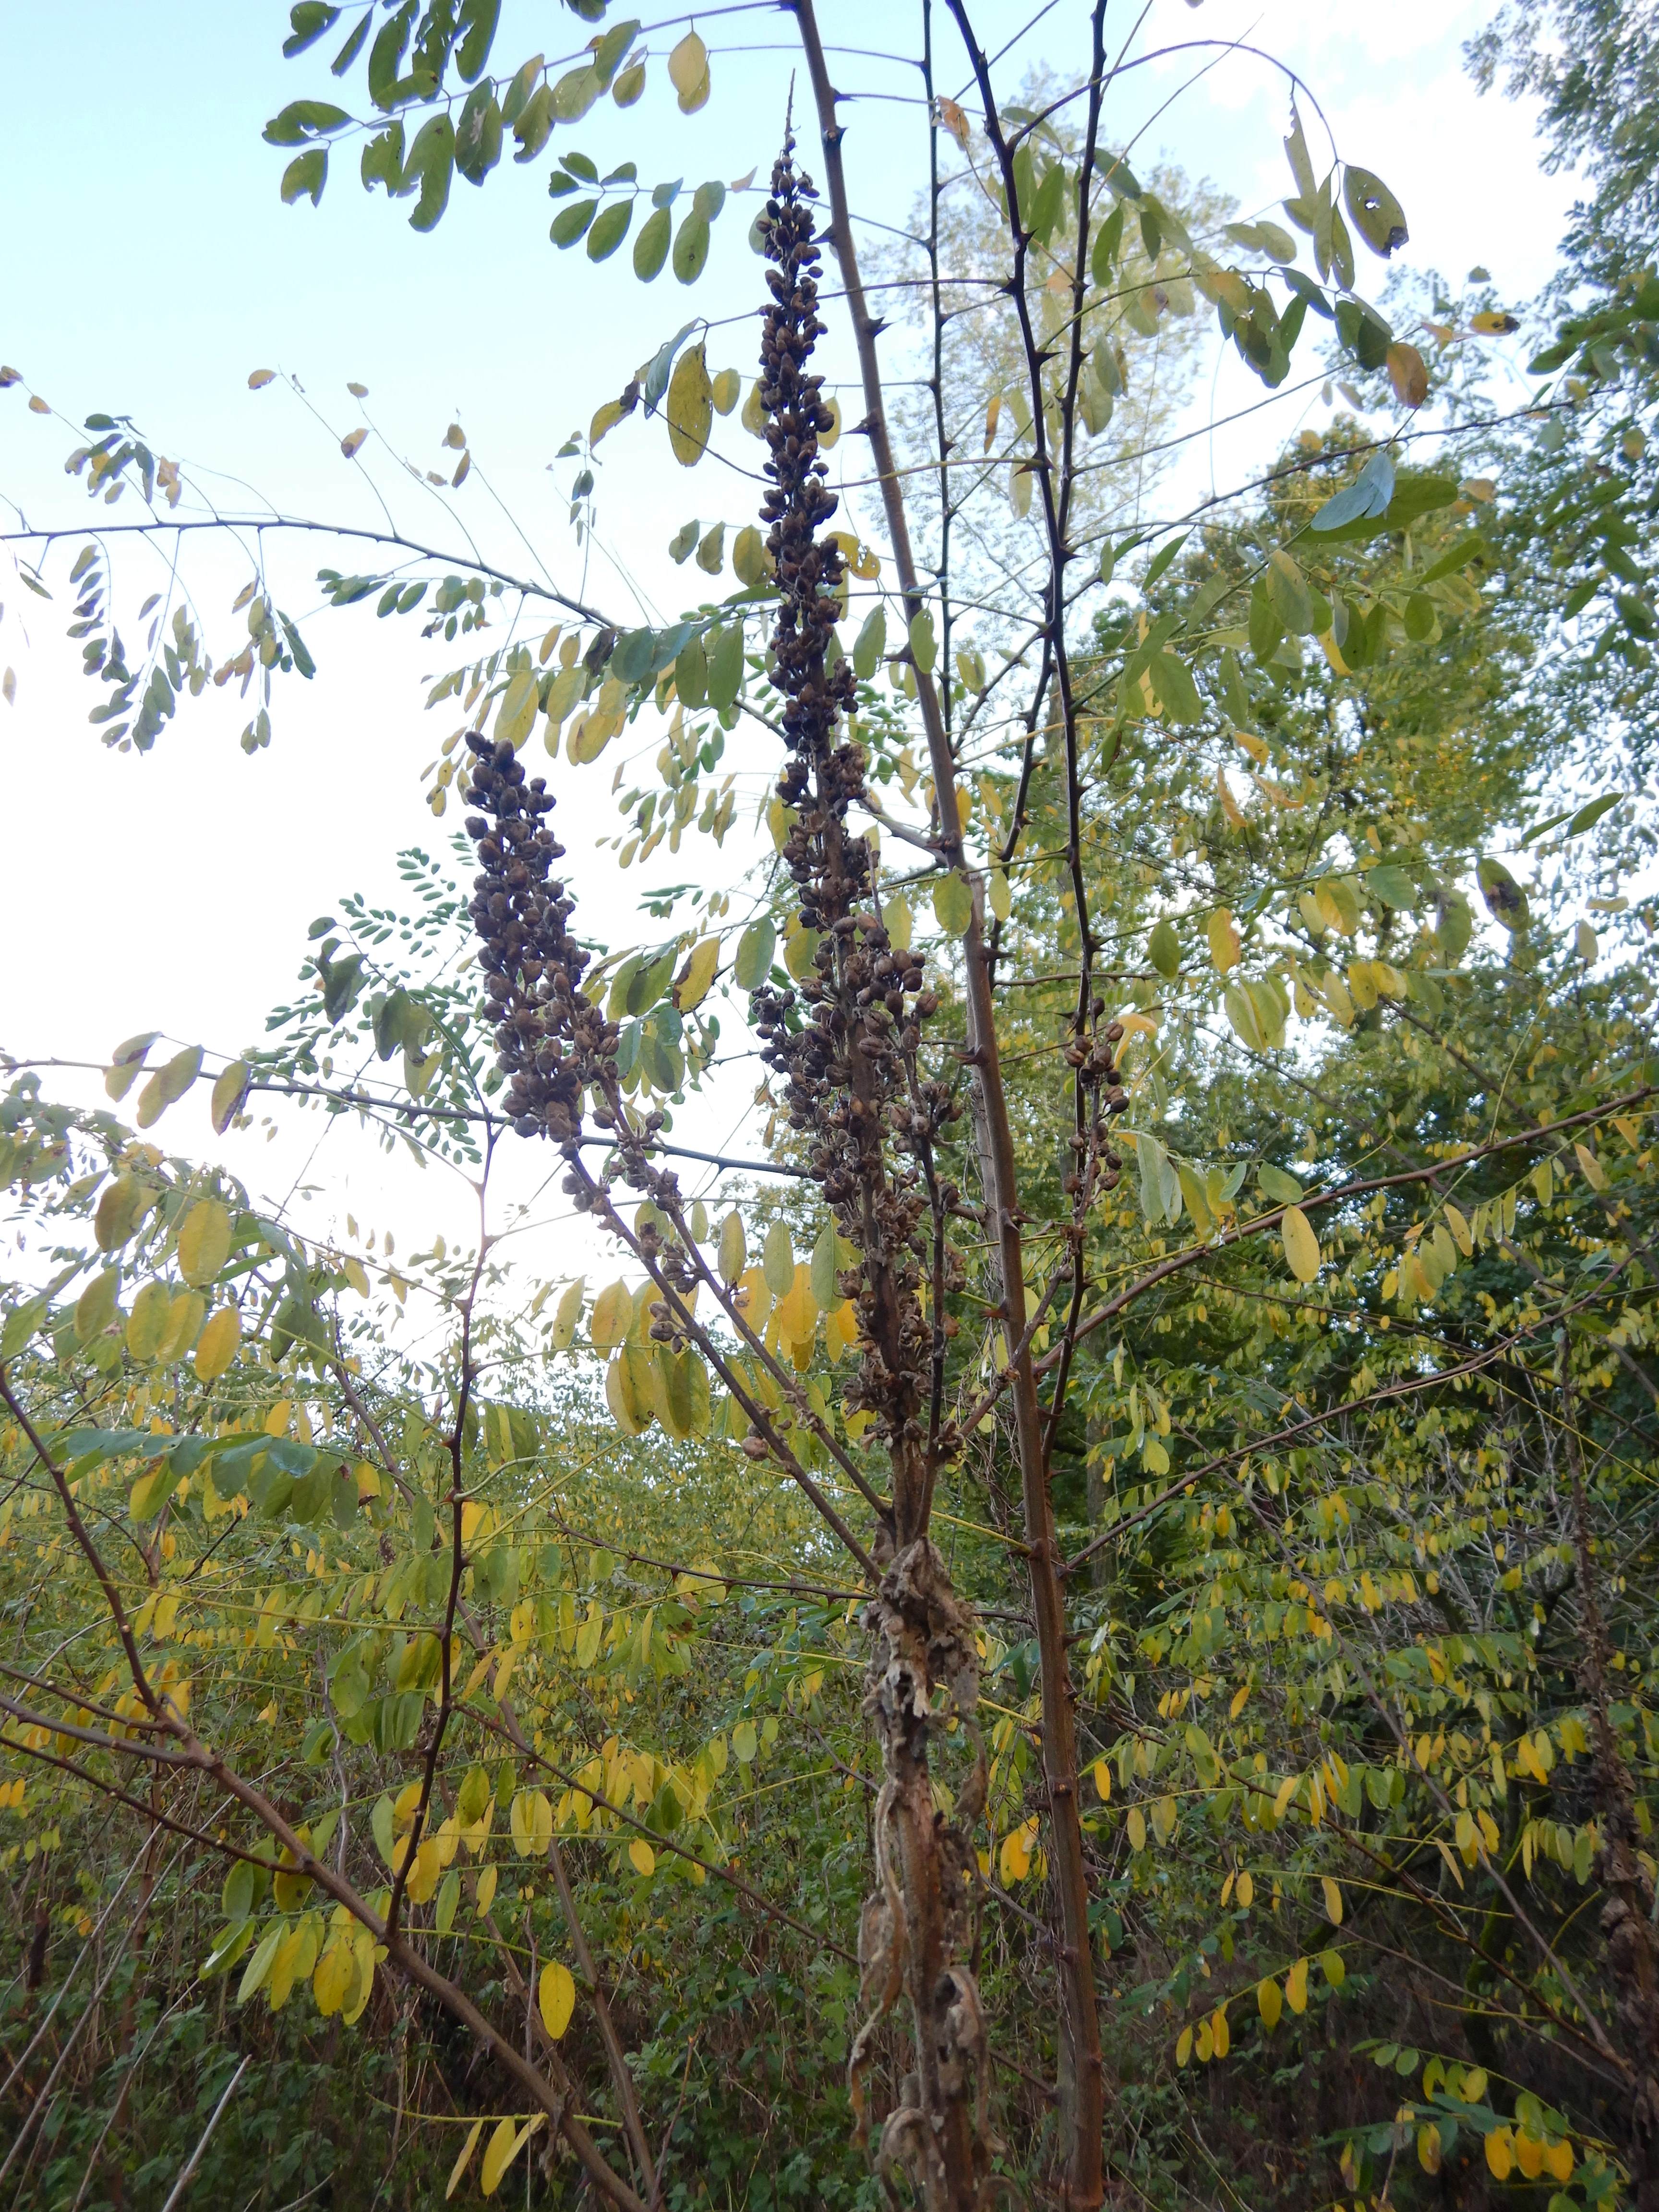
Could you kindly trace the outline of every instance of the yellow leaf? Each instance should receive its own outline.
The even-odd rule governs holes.
[[[607,1352],[621,1345],[625,1340],[634,1316],[634,1299],[626,1285],[618,1279],[597,1295],[589,1326],[590,1339],[596,1349]]]
[[[851,1350],[858,1343],[859,1336],[856,1310],[851,1300],[842,1300],[830,1311],[825,1319],[825,1348],[831,1363],[837,1362],[845,1352]]]
[[[520,2130],[512,2118],[502,2118],[492,2132],[486,2148],[481,2171],[481,2187],[483,2194],[487,2197],[494,2194],[507,2168],[528,2136],[528,2127]]]
[[[1485,2154],[1487,2165],[1493,2176],[1500,2181],[1507,2179],[1514,2164],[1513,2140],[1509,2129],[1505,2127],[1493,2130],[1485,2138]]]
[[[349,1945],[337,1942],[330,1944],[319,1960],[313,1978],[313,1993],[319,2012],[325,2019],[339,2010],[350,1987],[354,1969],[353,1957]]]
[[[375,1948],[371,1932],[360,1927],[353,1938],[353,1978],[339,2014],[344,2027],[354,2027],[366,2008],[373,1992],[375,1963]]]
[[[550,1341],[553,1351],[564,1351],[569,1347],[580,1317],[585,1297],[585,1277],[580,1277],[565,1289],[556,1309]]]
[[[173,1302],[167,1286],[156,1280],[145,1285],[135,1296],[125,1333],[127,1350],[132,1358],[146,1364],[155,1358],[167,1332]]]
[[[1259,2011],[1270,2033],[1276,2026],[1281,2015],[1283,2000],[1277,1979],[1270,1977],[1265,1978],[1258,1984],[1256,1993]]]
[[[556,1960],[549,1961],[541,1972],[538,1988],[538,2001],[542,2019],[549,2034],[556,2041],[563,2036],[572,2018],[575,1999],[575,1985],[572,1975],[564,1965]]]
[[[1340,1925],[1343,1920],[1344,1905],[1342,1893],[1337,1881],[1329,1876],[1321,1878],[1327,1917],[1332,1925]]]
[[[622,716],[613,709],[599,705],[573,725],[567,743],[567,755],[574,764],[587,764],[598,758],[622,724]]]
[[[538,683],[532,670],[520,669],[511,677],[501,698],[494,733],[498,742],[506,743],[517,749],[529,735],[538,709]]]
[[[1223,908],[1211,914],[1206,921],[1206,932],[1212,963],[1218,973],[1225,974],[1237,965],[1240,957],[1241,940],[1230,911]]]
[[[675,1003],[683,1013],[693,1010],[702,1002],[713,983],[719,963],[720,939],[712,936],[702,939],[691,951],[673,994]]]
[[[1369,1012],[1376,1006],[1379,994],[1375,963],[1369,960],[1357,959],[1347,964],[1347,981],[1354,1002],[1364,1011]]]
[[[1034,1815],[1005,1835],[999,1854],[999,1872],[1005,1887],[1024,1879],[1030,1871],[1038,1831],[1038,1821]]]
[[[1285,1208],[1281,1224],[1281,1237],[1286,1261],[1294,1277],[1304,1284],[1311,1283],[1320,1273],[1321,1254],[1318,1241],[1304,1211],[1294,1204]]]
[[[498,1878],[498,1870],[495,1865],[491,1865],[485,1868],[478,1878],[476,1901],[476,1914],[481,1918],[488,1915],[492,1906]]]
[[[240,1318],[236,1307],[224,1306],[216,1310],[206,1322],[197,1342],[194,1364],[198,1378],[206,1383],[214,1381],[228,1369],[236,1355],[240,1336]]]
[[[435,1891],[442,1873],[442,1846],[437,1836],[429,1835],[423,1838],[416,1851],[407,1884],[409,1897],[414,1904],[422,1905],[428,1901]]]
[[[794,1266],[792,1285],[777,1304],[776,1316],[780,1335],[792,1345],[810,1341],[815,1333],[818,1310],[811,1288],[810,1267],[803,1261]]]
[[[1130,1808],[1127,1820],[1127,1832],[1132,1849],[1137,1853],[1145,1849],[1146,1839],[1146,1829],[1145,1818],[1140,1807],[1136,1806]]]
[[[149,1206],[151,1198],[143,1185],[131,1176],[123,1175],[106,1187],[100,1198],[94,1217],[94,1233],[100,1250],[112,1252],[131,1238]]]
[[[1320,988],[1324,1001],[1334,1017],[1344,1028],[1351,1027],[1355,1018],[1354,1002],[1345,981],[1336,969],[1332,969],[1323,978]]]
[[[1299,1958],[1285,1977],[1285,2000],[1292,2011],[1298,2015],[1306,2010],[1308,1992],[1309,1963],[1305,1958]]]
[[[1605,1188],[1607,1180],[1606,1171],[1594,1153],[1582,1142],[1576,1142],[1574,1147],[1575,1155],[1583,1176],[1593,1189],[1600,1190]]]
[[[551,1806],[544,1792],[520,1790],[514,1796],[510,1808],[509,1825],[514,1846],[522,1858],[530,1859],[544,1854],[552,1834]]]
[[[171,1300],[165,1333],[155,1357],[165,1364],[183,1357],[196,1342],[206,1314],[206,1303],[199,1294],[185,1291],[175,1294]]]
[[[708,446],[713,416],[712,386],[707,368],[705,349],[702,343],[681,354],[671,378],[664,410],[673,456],[682,465],[691,466],[701,459]]]
[[[484,2119],[481,2117],[474,2121],[467,2133],[461,2150],[452,2166],[445,2192],[446,2202],[453,2197],[469,2166],[484,2124]]]
[[[185,1217],[179,1233],[178,1255],[179,1270],[186,1283],[196,1288],[206,1285],[216,1276],[228,1257],[233,1224],[227,1207],[216,1200],[204,1200],[192,1206]]]
[[[1245,817],[1228,783],[1224,769],[1218,766],[1216,777],[1218,795],[1225,819],[1231,827],[1240,827],[1243,825]]]
[[[1227,2014],[1224,2008],[1218,2008],[1212,2016],[1210,2023],[1212,2051],[1216,2059],[1224,2058],[1228,2055],[1230,2048],[1230,2031]]]
[[[203,1056],[201,1047],[185,1048],[174,1055],[151,1076],[140,1097],[136,1118],[139,1127],[149,1127],[169,1105],[183,1096],[198,1075]]]
[[[1437,2124],[1430,2123],[1419,2129],[1416,2145],[1419,2161],[1425,2173],[1434,2174],[1439,2172],[1442,2161],[1442,2139]]]
[[[309,1978],[319,1948],[320,1924],[314,1915],[307,1915],[278,1948],[265,1991],[272,2011],[280,2009],[296,1984]]]
[[[1096,1762],[1092,1771],[1094,1782],[1097,1791],[1103,1802],[1109,1802],[1111,1795],[1111,1778],[1109,1765],[1107,1759],[1103,1757]]]
[[[1253,1875],[1247,1869],[1240,1873],[1237,1882],[1235,1893],[1240,1905],[1247,1910],[1253,1905],[1254,1884]]]
[[[655,1856],[652,1848],[642,1838],[635,1837],[629,1845],[628,1856],[631,1864],[641,1878],[649,1879],[654,1872]]]
[[[746,1239],[741,1218],[734,1209],[730,1211],[721,1224],[718,1246],[718,1264],[722,1279],[729,1285],[735,1285],[743,1279],[746,1262]]]
[[[768,580],[774,571],[775,562],[757,528],[751,525],[744,526],[734,538],[732,551],[732,567],[740,584],[750,588]],[[714,379],[713,396],[717,410],[724,413],[729,410],[720,406],[720,377]]]
[[[607,1364],[605,1385],[607,1405],[618,1426],[629,1437],[642,1434],[653,1417],[650,1387],[652,1367],[647,1366],[641,1377],[636,1377],[635,1370],[639,1347],[627,1346]],[[637,1384],[641,1378],[647,1386],[642,1394]]]
[[[160,1467],[140,1477],[131,1486],[129,1501],[129,1511],[135,1521],[149,1520],[158,1515],[175,1488],[179,1479],[168,1464],[164,1461]]]
[[[1570,2142],[1563,2141],[1547,2144],[1543,2154],[1542,2165],[1555,2180],[1565,2183],[1571,2179],[1575,2165],[1575,2155]]]
[[[667,71],[683,112],[693,112],[705,102],[708,95],[708,56],[706,46],[695,31],[688,33],[672,50],[667,61]]]
[[[786,935],[783,954],[786,969],[798,981],[803,980],[812,969],[818,940],[818,933],[804,927],[792,927]]]
[[[1194,2039],[1194,2032],[1190,2026],[1182,2029],[1177,2039],[1176,2047],[1176,2058],[1178,2066],[1185,2066],[1191,2054]]]
[[[562,668],[556,677],[550,691],[546,709],[549,732],[544,742],[550,752],[556,752],[556,732],[580,698],[585,696],[589,673],[584,663],[577,662]]]
[[[648,1365],[647,1378],[652,1410],[665,1431],[679,1442],[699,1431],[699,1402],[706,1407],[708,1398],[706,1373],[696,1352],[689,1348],[677,1355],[663,1345],[658,1347]],[[625,1361],[633,1359],[633,1348],[623,1354]]]

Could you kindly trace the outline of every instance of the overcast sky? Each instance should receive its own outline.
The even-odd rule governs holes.
[[[12,90],[0,159],[9,225],[0,356],[73,421],[96,409],[134,416],[157,447],[218,478],[221,508],[377,524],[379,483],[405,529],[461,552],[468,532],[494,559],[621,609],[672,615],[690,593],[663,549],[684,520],[744,520],[742,478],[674,467],[658,428],[628,426],[603,448],[602,543],[585,568],[564,517],[569,466],[548,470],[557,448],[690,313],[716,319],[709,362],[750,370],[758,268],[744,242],[753,200],[732,202],[696,294],[634,281],[625,252],[599,269],[547,243],[546,156],[521,173],[506,161],[482,193],[458,179],[443,225],[422,238],[342,160],[319,209],[279,204],[283,154],[260,143],[260,125],[287,98],[328,93],[331,40],[295,64],[280,58],[285,9],[214,0],[58,0],[49,8],[0,3],[0,46]],[[29,599],[0,563],[0,661],[16,671],[16,705],[0,708],[0,912],[9,955],[0,988],[0,1044],[15,1053],[102,1060],[121,1036],[149,1027],[225,1054],[259,1039],[266,1007],[292,993],[308,922],[351,890],[392,896],[399,848],[445,848],[417,779],[451,724],[422,710],[422,684],[455,658],[362,610],[310,622],[318,679],[279,685],[273,744],[250,761],[235,743],[248,711],[222,693],[183,713],[148,758],[106,755],[84,720],[91,698],[62,631],[65,604]],[[1231,191],[1245,215],[1270,211],[1285,192],[1285,64],[1309,86],[1342,155],[1383,174],[1408,210],[1410,265],[1460,279],[1477,262],[1520,304],[1547,278],[1571,185],[1540,173],[1529,112],[1470,88],[1459,49],[1490,12],[1479,3],[1359,9],[1303,0],[1152,0],[1111,101],[1107,135]],[[699,116],[680,118],[655,60],[646,98],[627,114],[598,110],[573,139],[602,165],[633,157],[643,179],[764,176],[778,142],[793,53],[788,18],[760,6],[697,19],[712,51],[713,98]],[[301,1222],[398,1223],[400,1243],[468,1230],[465,1194],[337,1136],[313,1159],[320,1121],[301,1116],[275,1140],[231,1139],[221,1155],[272,1196],[308,1175],[326,1187]],[[919,183],[915,70],[842,52],[836,82],[866,95],[846,110],[853,204],[874,222],[902,223]],[[0,494],[35,527],[86,528],[85,495],[62,474],[63,427],[29,416],[19,391],[0,393]],[[561,827],[595,935],[627,942],[639,886],[609,878],[591,841],[613,825],[609,756],[597,769],[559,776]],[[915,52],[921,15],[902,0],[826,0],[826,34],[848,49]],[[506,0],[494,66],[579,46],[583,26],[545,1]],[[189,573],[224,652],[248,555],[229,544],[193,549]],[[1032,22],[999,67],[1006,77],[1074,51],[1087,21],[1079,0],[1060,0]],[[450,507],[408,484],[395,456],[435,465],[450,422],[464,424],[477,467]],[[313,613],[317,567],[356,563],[319,540],[267,547],[290,611]],[[1264,457],[1303,422],[1298,398],[1228,434],[1223,468]],[[715,1103],[684,1117],[696,1142],[739,1128],[756,1069],[744,1062]],[[198,1156],[215,1150],[201,1096],[175,1109],[156,1134]],[[527,1266],[556,1275],[585,1261],[566,1224],[525,1240]],[[1034,12],[996,1],[977,12],[992,49],[1016,38]],[[1221,413],[1261,394],[1240,369],[1224,368],[1201,398]],[[128,548],[116,572],[141,596],[163,573]],[[296,375],[310,404],[246,382],[259,367]],[[385,436],[348,463],[337,441],[365,421]],[[526,1195],[548,1163],[539,1152],[508,1178]],[[942,30],[940,83],[967,90]],[[734,878],[751,848],[734,832],[721,859]],[[1328,145],[1309,100],[1304,112],[1317,160]],[[649,40],[659,58],[681,33],[682,19]],[[766,757],[733,746],[758,777]]]

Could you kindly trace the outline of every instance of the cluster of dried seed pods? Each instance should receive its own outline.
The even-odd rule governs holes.
[[[465,802],[483,811],[466,820],[481,865],[469,911],[479,941],[479,963],[495,1022],[499,1064],[507,1079],[504,1111],[520,1135],[545,1135],[562,1145],[574,1145],[580,1132],[584,1083],[592,1082],[600,1061],[615,1056],[617,1031],[580,988],[591,957],[567,929],[574,902],[550,869],[563,853],[547,821],[555,803],[542,778],[528,779],[511,745],[473,732],[467,741],[474,757]]]
[[[839,1285],[855,1303],[860,1363],[846,1401],[890,1455],[893,1499],[874,1551],[886,1571],[865,1617],[873,1641],[866,1702],[883,1752],[884,1779],[876,1813],[876,1888],[863,1911],[860,1946],[864,2018],[848,2064],[860,2137],[872,2121],[867,2077],[879,2028],[902,1994],[909,1998],[914,2055],[883,2120],[873,2158],[890,2191],[902,2172],[921,2203],[960,2205],[976,2198],[989,2166],[986,2039],[975,1966],[978,1935],[971,1832],[985,1802],[986,1764],[976,1720],[979,1663],[973,1622],[928,1532],[934,1480],[959,1441],[940,1415],[945,1294],[958,1286],[958,1265],[942,1231],[957,1194],[934,1170],[938,1136],[959,1111],[951,1085],[928,1076],[918,1058],[924,1025],[939,1007],[919,958],[893,944],[880,909],[871,844],[848,831],[848,810],[864,793],[865,754],[845,725],[855,697],[853,672],[835,645],[843,557],[825,528],[836,511],[818,444],[832,421],[809,362],[820,331],[813,193],[785,146],[762,221],[772,299],[763,323],[760,397],[769,451],[764,514],[780,594],[773,665],[787,753],[777,793],[793,817],[783,848],[802,927],[817,939],[798,991],[763,985],[751,1007],[791,1124],[809,1139],[808,1163],[840,1231],[859,1255]],[[952,1723],[974,1761],[949,1819],[935,1805],[931,1768],[934,1745]],[[931,1274],[931,1319],[921,1296]]]

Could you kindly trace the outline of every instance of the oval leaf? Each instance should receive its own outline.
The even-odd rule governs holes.
[[[618,1279],[597,1294],[590,1324],[590,1340],[597,1350],[611,1351],[624,1342],[634,1319],[634,1301],[626,1284]]]
[[[939,878],[933,886],[933,901],[935,915],[940,927],[947,936],[957,939],[965,934],[972,920],[972,895],[967,881],[960,875],[953,872]]]
[[[733,964],[733,978],[739,988],[752,992],[763,981],[771,967],[776,936],[770,921],[763,918],[746,927],[740,937]]]
[[[197,1342],[194,1364],[198,1379],[211,1382],[228,1370],[235,1356],[240,1339],[240,1316],[233,1305],[220,1308],[206,1322]]]
[[[217,1200],[204,1200],[192,1206],[185,1216],[179,1234],[178,1257],[179,1270],[186,1283],[198,1288],[212,1281],[223,1266],[230,1251],[232,1224],[228,1209]]]
[[[1304,1211],[1293,1204],[1286,1208],[1281,1224],[1281,1236],[1286,1260],[1293,1275],[1303,1284],[1311,1283],[1319,1273],[1322,1258],[1318,1240]]]
[[[573,2015],[575,2000],[575,1985],[572,1975],[564,1965],[556,1960],[549,1961],[541,1972],[538,1988],[538,2003],[542,2019],[549,2034],[556,2041],[564,2035]]]

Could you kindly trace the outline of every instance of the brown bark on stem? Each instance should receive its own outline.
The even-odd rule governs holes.
[[[1060,1908],[1059,1979],[1061,1990],[1060,2109],[1066,2205],[1086,2212],[1103,2200],[1103,2076],[1087,1917],[1088,1892],[1080,1828],[1074,1725],[1059,1560],[1049,1495],[1042,1413],[1029,1347],[1019,1348],[1026,1322],[1014,1147],[1001,1081],[981,893],[975,886],[973,915],[963,943],[975,1114],[994,1243],[1002,1275],[1006,1340],[1015,1366],[1012,1394],[1033,1601],[1041,1659],[1042,1750],[1054,1890]],[[789,0],[799,25],[820,129],[833,241],[852,319],[866,406],[862,430],[870,438],[896,568],[909,617],[925,605],[884,411],[876,343],[878,330],[864,295],[848,208],[836,104],[811,0]],[[937,690],[929,673],[916,670],[916,684],[939,811],[941,847],[954,866],[963,866],[961,825],[956,805],[954,764]]]

